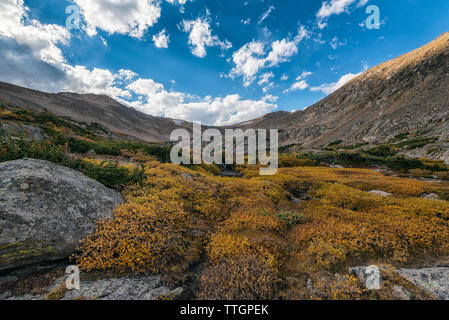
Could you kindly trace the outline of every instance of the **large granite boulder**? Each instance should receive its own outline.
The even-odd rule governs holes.
[[[120,194],[89,178],[74,170],[45,161],[28,159],[0,163],[0,270],[12,269],[46,261],[52,261],[65,258],[73,253],[80,240],[95,230],[95,221],[112,216],[112,210],[123,201]]]

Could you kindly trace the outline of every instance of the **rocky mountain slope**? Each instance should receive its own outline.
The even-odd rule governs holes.
[[[132,138],[152,143],[162,143],[169,141],[170,133],[175,129],[183,126],[190,127],[187,123],[171,119],[151,116],[140,112],[132,108],[129,108],[108,97],[103,95],[85,94],[65,93],[51,94],[25,88],[2,82],[0,82],[0,103],[15,107],[22,107],[40,112],[46,110],[56,115],[61,116],[69,117],[77,121],[88,123],[97,123],[119,136],[123,135]]]
[[[370,69],[348,83],[340,89],[309,108],[289,114],[280,114],[268,115],[243,125],[246,128],[276,128],[282,130],[281,139],[283,144],[299,144],[305,147],[318,147],[339,140],[346,144],[365,142],[374,143],[385,142],[404,132],[415,133],[421,136],[437,137],[441,143],[449,140],[449,31],[430,43],[414,51]]]

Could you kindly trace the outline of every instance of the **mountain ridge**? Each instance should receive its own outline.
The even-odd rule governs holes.
[[[48,111],[56,115],[69,117],[77,121],[92,123],[99,123],[110,131],[120,135],[125,135],[131,138],[150,143],[164,143],[169,141],[170,134],[174,129],[184,127],[188,129],[188,122],[184,122],[180,126],[178,121],[168,118],[156,117],[148,115],[126,106],[105,95],[87,94],[81,94],[68,92],[54,93],[47,93],[22,87],[4,82],[0,82],[0,102],[15,107],[25,107],[39,112]]]
[[[299,148],[318,148],[339,140],[344,145],[362,143],[382,143],[390,140],[398,134],[407,133],[436,138],[441,144],[441,151],[432,158],[449,157],[449,67],[449,32],[446,32],[431,42],[413,51],[369,69],[317,103],[303,110],[294,112],[277,111],[249,121],[230,126],[215,128],[270,129],[280,129],[280,146],[293,145]],[[20,106],[39,111],[47,110],[59,116],[67,116],[79,121],[99,123],[112,132],[150,143],[164,143],[169,141],[170,133],[176,128],[192,129],[190,122],[148,115],[126,106],[105,95],[68,93],[46,93],[6,83],[0,81],[0,102],[13,106]]]
[[[371,142],[383,142],[406,130],[410,132],[429,131],[420,133],[426,135],[437,135],[441,141],[448,140],[449,124],[449,38],[448,31],[431,42],[420,48],[374,67],[368,70],[350,81],[341,88],[317,103],[305,109],[273,120],[268,117],[262,118],[245,127],[274,128],[283,130],[287,133],[281,137],[281,144],[301,144],[306,147],[317,147],[340,139],[349,144],[359,141]]]

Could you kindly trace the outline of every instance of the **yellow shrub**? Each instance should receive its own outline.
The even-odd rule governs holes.
[[[232,260],[227,260],[208,266],[202,273],[198,298],[208,300],[262,300],[273,299],[275,296],[277,277],[275,272],[255,257],[249,256],[242,256]]]
[[[392,263],[399,266],[449,255],[449,202],[418,198],[425,193],[445,194],[449,192],[449,185],[390,177],[365,169],[343,169],[304,167],[283,168],[274,176],[259,177],[258,166],[241,166],[237,169],[245,175],[243,179],[218,177],[213,174],[214,168],[199,168],[195,170],[172,164],[162,164],[151,159],[144,163],[144,185],[129,186],[122,194],[127,203],[116,209],[113,219],[99,222],[96,232],[85,239],[79,248],[78,261],[84,270],[106,270],[144,272],[159,272],[168,270],[177,273],[179,277],[185,276],[190,267],[206,258],[200,286],[199,297],[215,299],[273,298],[276,293],[275,280],[280,279],[288,292],[287,276],[293,278],[306,272],[313,274],[346,271],[348,266],[372,263]],[[334,299],[358,298],[361,293],[351,277],[337,283],[329,279],[314,286],[318,294],[313,298]],[[290,227],[279,213],[292,211],[305,218],[300,224]],[[393,193],[393,197],[382,197],[366,192],[375,189]],[[290,203],[289,196],[310,199],[298,205]]]
[[[157,273],[164,269],[169,261],[176,255],[176,246],[180,240],[179,230],[175,220],[169,215],[158,214],[144,206],[129,203],[119,207],[114,214],[114,219],[107,219],[99,222],[96,232],[85,239],[79,248],[82,253],[77,258],[79,266],[86,271],[95,270],[108,270]]]
[[[242,236],[227,234],[216,234],[211,237],[210,242],[208,246],[208,253],[209,259],[211,263],[215,263],[228,258],[235,258],[239,256],[247,254],[250,250],[250,243],[247,237]]]
[[[372,206],[377,206],[384,203],[385,199],[381,197],[374,195],[352,188],[337,184],[324,184],[320,189],[316,191],[315,196],[321,199],[324,204],[331,205],[345,209],[354,210],[360,210]]]
[[[314,289],[315,295],[317,299],[336,300],[355,300],[360,299],[362,293],[362,289],[361,289],[357,279],[353,276],[341,276],[339,277],[334,277],[330,279],[323,278],[318,280],[314,285]]]
[[[403,213],[403,208],[399,206],[386,206],[372,209],[368,212],[356,212],[330,206],[311,205],[304,213],[310,218],[310,222],[298,226],[291,232],[290,236],[305,264],[315,269],[328,270],[339,270],[347,266],[350,262],[357,263],[363,262],[373,263],[379,260],[395,262],[399,264],[407,263],[424,256],[441,256],[449,254],[449,223],[439,218],[421,217]]]

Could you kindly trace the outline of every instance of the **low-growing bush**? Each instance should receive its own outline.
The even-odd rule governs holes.
[[[385,158],[395,156],[397,152],[390,147],[391,146],[382,145],[366,151],[364,152],[372,156],[383,157]]]
[[[143,180],[143,168],[138,168],[130,169],[111,162],[103,162],[99,164],[86,161],[76,161],[73,165],[74,169],[81,172],[87,176],[104,184],[105,186],[119,190],[123,190],[127,185],[134,184],[141,184]]]
[[[224,260],[216,264],[208,266],[202,273],[198,298],[209,300],[266,300],[273,299],[275,296],[277,281],[276,273],[270,267],[259,261],[256,257],[248,256],[242,256],[232,260]]]
[[[89,236],[81,243],[80,252],[76,257],[77,262],[82,269],[87,271],[96,270],[113,270],[123,272],[129,271],[134,272],[147,272],[158,273],[165,270],[171,259],[176,259],[177,254],[176,249],[181,237],[175,218],[157,211],[150,207],[133,203],[129,203],[119,207],[115,212],[113,220],[107,219],[99,222],[95,233]]]
[[[438,138],[430,138],[418,137],[420,138],[416,138],[408,140],[396,144],[393,146],[400,148],[404,148],[408,150],[411,150],[424,147],[425,146],[434,142],[438,141]]]
[[[286,222],[289,227],[304,223],[306,222],[307,218],[304,216],[296,212],[290,211],[281,211],[280,213],[276,214],[277,217],[282,220]]]
[[[285,154],[279,156],[279,166],[280,168],[299,167],[310,166],[314,166],[317,164],[311,159],[305,158],[292,155],[285,155]]]

